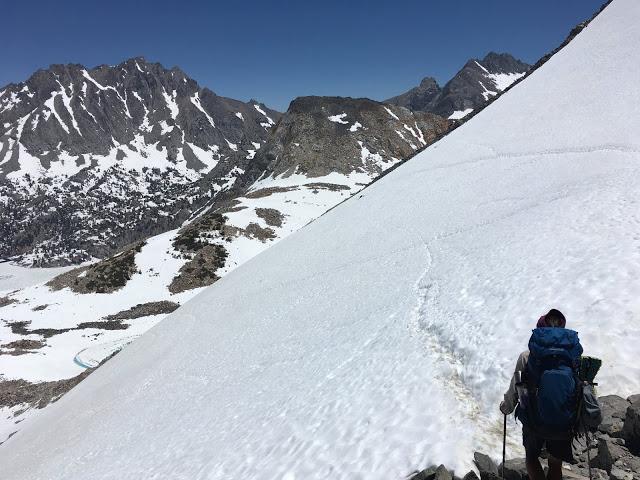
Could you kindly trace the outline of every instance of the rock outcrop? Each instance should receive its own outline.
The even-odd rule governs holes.
[[[563,477],[568,479],[585,480],[589,479],[589,464],[593,480],[640,480],[640,452],[636,449],[640,438],[640,395],[634,395],[626,399],[615,395],[609,395],[598,398],[604,419],[597,431],[590,436],[589,442],[590,446],[588,456],[586,439],[582,438],[573,442],[575,463],[563,465]],[[482,480],[496,480],[502,478],[503,464],[499,465],[487,455],[478,452],[474,453],[474,462]],[[525,458],[512,458],[505,461],[504,468],[504,480],[528,480]],[[437,468],[433,466],[409,476],[410,480],[434,480]],[[472,476],[476,472],[469,472],[464,478]],[[543,467],[546,471],[546,460],[542,460]],[[451,472],[453,478],[458,478]]]

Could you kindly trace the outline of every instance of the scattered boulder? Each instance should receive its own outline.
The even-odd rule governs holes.
[[[587,455],[587,441],[582,437],[579,441],[575,441],[572,443],[574,459],[577,461],[577,465],[586,467],[590,458],[593,459],[598,455],[598,449],[597,444],[592,441],[589,442],[589,452]]]
[[[630,397],[630,400],[634,400],[627,408],[621,436],[625,439],[628,449],[635,455],[640,455],[640,396],[637,395]]]
[[[431,466],[426,469],[417,473],[410,477],[409,476],[409,480],[432,480],[435,478],[436,470],[437,472],[437,467],[433,466]]]
[[[627,408],[630,405],[628,401],[616,395],[610,395],[606,396],[600,397],[598,399],[602,410],[603,420],[598,430],[612,437],[620,437],[622,434],[622,430]]]
[[[621,445],[620,439],[613,439],[607,435],[602,435],[598,440],[598,454],[591,461],[591,466],[597,468],[604,470],[610,473],[613,466],[616,461],[623,457],[630,456],[629,450],[625,446]]]
[[[609,480],[609,474],[604,470],[596,468],[591,468],[591,476],[592,480]],[[563,477],[569,479],[589,479],[589,472],[586,468],[578,471],[578,473],[570,475],[567,475],[566,471],[563,470]]]
[[[610,475],[610,480],[633,480],[633,473],[624,471],[616,467],[615,467],[611,470]]]
[[[433,480],[453,480],[453,473],[447,469],[444,465],[440,465],[436,470],[434,475]]]
[[[517,458],[515,459],[509,459],[505,461],[504,466],[504,480],[527,480],[528,476],[525,459],[523,458]],[[499,472],[502,472],[502,463],[498,468]]]
[[[620,472],[625,472],[625,475],[631,472],[633,480],[640,480],[640,457],[628,455],[620,458],[614,463],[610,473],[613,479],[614,472],[615,470],[615,475],[620,475]]]
[[[470,471],[464,476],[462,480],[479,480],[478,476],[477,475],[474,471]]]
[[[409,480],[454,480],[453,472],[448,470],[443,464],[439,466],[431,466],[424,470],[414,474],[414,475],[409,477]],[[465,480],[473,480],[474,479],[470,477],[469,479],[465,475]],[[477,475],[475,478],[477,479]]]
[[[488,456],[478,452],[474,452],[474,462],[480,473],[480,480],[494,480],[500,478],[498,470],[498,467],[494,461]]]

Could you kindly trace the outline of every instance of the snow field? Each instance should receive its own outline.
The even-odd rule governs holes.
[[[22,288],[40,283],[46,282],[58,275],[73,268],[74,267],[46,268],[28,268],[6,262],[0,264],[0,294],[7,293]]]

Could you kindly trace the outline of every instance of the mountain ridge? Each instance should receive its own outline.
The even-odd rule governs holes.
[[[259,103],[247,103],[219,96],[186,76],[179,68],[166,69],[158,63],[143,63],[139,56],[112,67],[102,65],[88,71],[81,65],[57,65],[37,71],[27,81],[0,89],[0,193],[7,199],[0,207],[0,217],[11,219],[0,227],[6,241],[0,245],[0,256],[27,255],[35,265],[51,265],[82,262],[94,257],[102,257],[139,238],[164,231],[179,224],[213,196],[234,182],[251,153],[257,150],[281,114]],[[105,204],[111,205],[111,215],[99,207]],[[142,218],[148,219],[147,226],[140,222]]]
[[[472,111],[481,108],[492,97],[496,96],[519,78],[525,75],[531,66],[506,53],[489,52],[483,59],[470,59],[465,64],[456,74],[441,87],[433,77],[424,77],[419,85],[399,95],[389,98],[384,102],[420,111],[428,111],[452,119],[461,119]]]

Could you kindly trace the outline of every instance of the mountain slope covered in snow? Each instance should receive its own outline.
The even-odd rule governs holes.
[[[81,262],[108,256],[129,243],[179,226],[201,207],[234,182],[251,156],[265,140],[281,114],[253,101],[247,103],[219,96],[188,77],[179,68],[168,69],[140,58],[133,58],[115,66],[104,65],[91,69],[78,65],[55,65],[35,73],[25,82],[9,85],[0,90],[0,233],[0,257],[18,256],[22,263],[46,266]]]
[[[313,479],[400,478],[437,460],[464,470],[473,450],[483,448],[498,454],[502,435],[498,401],[537,317],[551,306],[561,308],[580,335],[587,352],[605,361],[599,380],[601,393],[629,394],[640,389],[640,370],[635,360],[640,339],[640,210],[640,118],[634,112],[640,101],[640,62],[628,61],[638,56],[640,5],[633,0],[616,0],[570,43],[525,80],[459,128],[355,196],[223,277],[128,347],[0,447],[0,459],[6,478],[254,478]],[[339,112],[329,115],[346,122]]]
[[[131,342],[200,291],[254,256],[305,225],[361,189],[389,168],[426,146],[447,131],[450,122],[433,114],[411,112],[406,109],[364,99],[309,97],[295,101],[258,152],[250,153],[233,186],[217,195],[188,222],[181,227],[132,243],[113,256],[66,272],[42,285],[42,281],[21,289],[9,283],[0,289],[0,442],[18,430],[25,419],[37,413],[48,402],[34,401],[31,392],[41,388],[37,383],[72,379]]]

